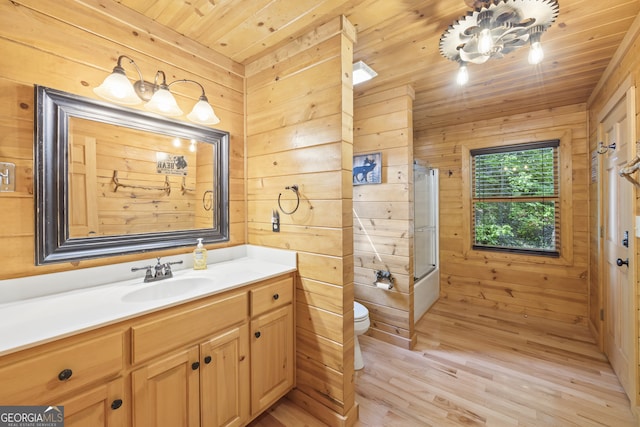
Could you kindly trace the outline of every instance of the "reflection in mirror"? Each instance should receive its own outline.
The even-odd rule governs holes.
[[[75,238],[152,233],[176,230],[194,230],[213,226],[214,213],[212,201],[215,196],[213,182],[215,146],[194,140],[144,131],[75,117],[70,117],[69,122],[69,238]]]
[[[36,141],[36,196],[38,231],[36,238],[37,264],[56,262],[182,246],[192,246],[198,236],[208,243],[228,240],[228,134],[205,127],[175,121],[47,88],[36,86],[37,116]]]

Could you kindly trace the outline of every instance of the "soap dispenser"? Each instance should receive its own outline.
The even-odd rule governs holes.
[[[194,259],[193,262],[193,266],[194,270],[202,270],[207,269],[207,250],[203,246],[202,242],[202,238],[198,238],[198,243],[196,248],[193,252]]]

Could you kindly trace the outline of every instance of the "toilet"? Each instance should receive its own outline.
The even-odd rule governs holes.
[[[359,370],[363,368],[364,364],[359,343],[358,336],[364,334],[370,328],[369,311],[365,306],[355,301],[354,302],[354,369]]]

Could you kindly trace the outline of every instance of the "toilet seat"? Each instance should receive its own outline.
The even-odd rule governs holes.
[[[356,322],[365,320],[368,317],[369,313],[367,308],[363,305],[355,301],[354,302],[354,321]]]

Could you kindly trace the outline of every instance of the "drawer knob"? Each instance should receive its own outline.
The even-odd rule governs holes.
[[[260,338],[261,334],[258,330],[257,332],[254,333],[256,334],[254,334],[256,338]]]
[[[199,362],[193,362],[191,366],[193,371],[198,369],[200,365]]]
[[[273,295],[273,299],[276,300],[280,299],[279,298],[279,294],[277,293]]]
[[[124,402],[120,399],[117,399],[113,401],[111,405],[111,409],[115,410],[121,407],[123,403]]]
[[[206,356],[204,359],[205,364],[210,364],[212,360],[212,357],[210,356]]]
[[[73,373],[71,369],[63,369],[58,375],[58,379],[61,381],[66,381],[71,377]]]

